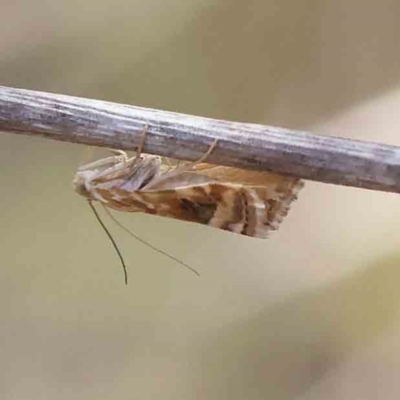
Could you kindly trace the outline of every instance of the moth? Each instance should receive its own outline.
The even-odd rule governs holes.
[[[140,146],[135,156],[129,158],[125,152],[117,150],[114,155],[84,165],[79,168],[73,181],[75,191],[87,199],[98,220],[110,239],[121,260],[127,284],[127,274],[125,262],[114,240],[91,203],[96,200],[107,208],[128,212],[142,212],[197,223],[251,237],[266,238],[269,232],[277,229],[303,185],[303,181],[297,178],[265,172],[246,171],[238,169],[208,164],[204,162],[216,145],[216,140],[203,157],[196,162],[173,166],[162,162],[162,157],[142,153],[147,128],[145,128]],[[174,260],[198,274],[196,270],[176,258],[153,246],[125,228],[110,214],[114,220],[138,240],[162,254]]]
[[[117,151],[115,155],[98,160],[79,167],[73,182],[75,191],[89,200],[101,202],[105,206],[115,210],[127,212],[142,212],[197,223],[251,237],[266,238],[270,232],[276,230],[288,211],[303,185],[303,181],[297,178],[266,172],[248,171],[205,163],[205,156],[197,162],[174,166],[163,163],[159,156],[138,153],[130,159],[124,151]]]

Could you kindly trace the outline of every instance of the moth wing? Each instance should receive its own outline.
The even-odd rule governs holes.
[[[193,166],[193,171],[203,175],[207,176],[211,179],[215,179],[221,182],[228,182],[240,184],[248,186],[261,186],[277,188],[280,187],[282,192],[286,188],[290,189],[293,186],[301,186],[305,185],[301,179],[289,176],[286,176],[267,171],[259,171],[247,170],[231,167],[222,166],[204,163]]]
[[[288,211],[291,203],[297,196],[297,189],[293,187],[291,192],[279,191],[274,187],[251,187],[237,184],[213,182],[208,183],[176,187],[172,190],[151,191],[143,190],[135,193],[135,199],[153,207],[151,213],[163,216],[198,223],[252,237],[266,238],[271,230],[276,230]]]
[[[135,198],[140,198],[143,203],[153,205],[154,209],[152,213],[163,216],[191,222],[195,222],[214,227],[238,233],[242,233],[245,222],[245,203],[242,194],[242,187],[238,185],[223,184],[215,182],[208,182],[199,184],[176,187],[174,189],[160,190],[142,190],[135,193]]]
[[[182,171],[178,168],[167,172],[159,176],[151,181],[140,190],[143,191],[158,191],[163,190],[183,188],[198,185],[216,182],[217,180],[209,176],[189,171]]]
[[[276,229],[284,217],[288,212],[292,202],[297,199],[298,194],[304,185],[304,181],[298,178],[287,176],[265,171],[254,171],[246,170],[230,167],[220,166],[203,163],[195,166],[194,170],[200,174],[205,175],[213,179],[217,178],[222,182],[229,182],[243,185],[247,188],[256,192],[259,198],[266,202],[267,218],[270,227],[269,230]]]
[[[149,168],[151,179],[145,178],[149,181],[139,189],[131,183],[136,180],[132,173],[121,183],[107,176],[104,182],[97,182],[96,191],[100,197],[109,207],[130,212],[143,212],[198,223],[253,237],[266,238],[270,230],[275,230],[286,215],[292,202],[297,198],[297,194],[304,183],[299,179],[266,172],[249,171],[233,168],[204,164],[193,165],[168,169],[164,173],[156,168]]]

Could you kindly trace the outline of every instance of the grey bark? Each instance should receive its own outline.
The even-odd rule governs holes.
[[[0,131],[11,133],[45,137],[57,140],[132,151],[138,146],[144,126],[148,126],[144,152],[184,160],[197,160],[205,153],[214,140],[218,139],[217,146],[206,162],[247,169],[266,170],[316,181],[400,193],[400,148],[384,144],[321,136],[302,131],[298,131],[258,124],[226,121],[88,99],[0,86]]]

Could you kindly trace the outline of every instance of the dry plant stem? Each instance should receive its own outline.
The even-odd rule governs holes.
[[[134,150],[138,147],[144,127],[148,126],[144,152],[172,158],[193,161],[200,159],[216,138],[219,142],[206,161],[211,163],[247,169],[270,171],[316,181],[400,193],[400,148],[383,144],[320,136],[305,132],[254,124],[225,121],[94,100],[0,86],[0,131],[35,136],[40,136],[62,141],[127,150]]]

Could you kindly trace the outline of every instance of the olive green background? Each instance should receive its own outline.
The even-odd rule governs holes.
[[[246,238],[200,226],[140,214],[121,216],[125,224],[145,239],[200,271],[200,278],[126,235],[111,221],[107,222],[128,263],[130,284],[125,287],[118,258],[84,200],[73,193],[71,181],[78,165],[87,159],[88,147],[2,133],[0,137],[0,260],[0,398],[5,399],[209,399],[396,399],[400,392],[400,258],[399,243],[400,201],[396,195],[308,182],[280,231],[266,241]],[[258,1],[108,0],[95,1],[62,0],[1,1],[0,6],[0,84],[101,99],[206,116],[269,124],[333,135],[400,144],[399,35],[400,2],[393,0]]]

